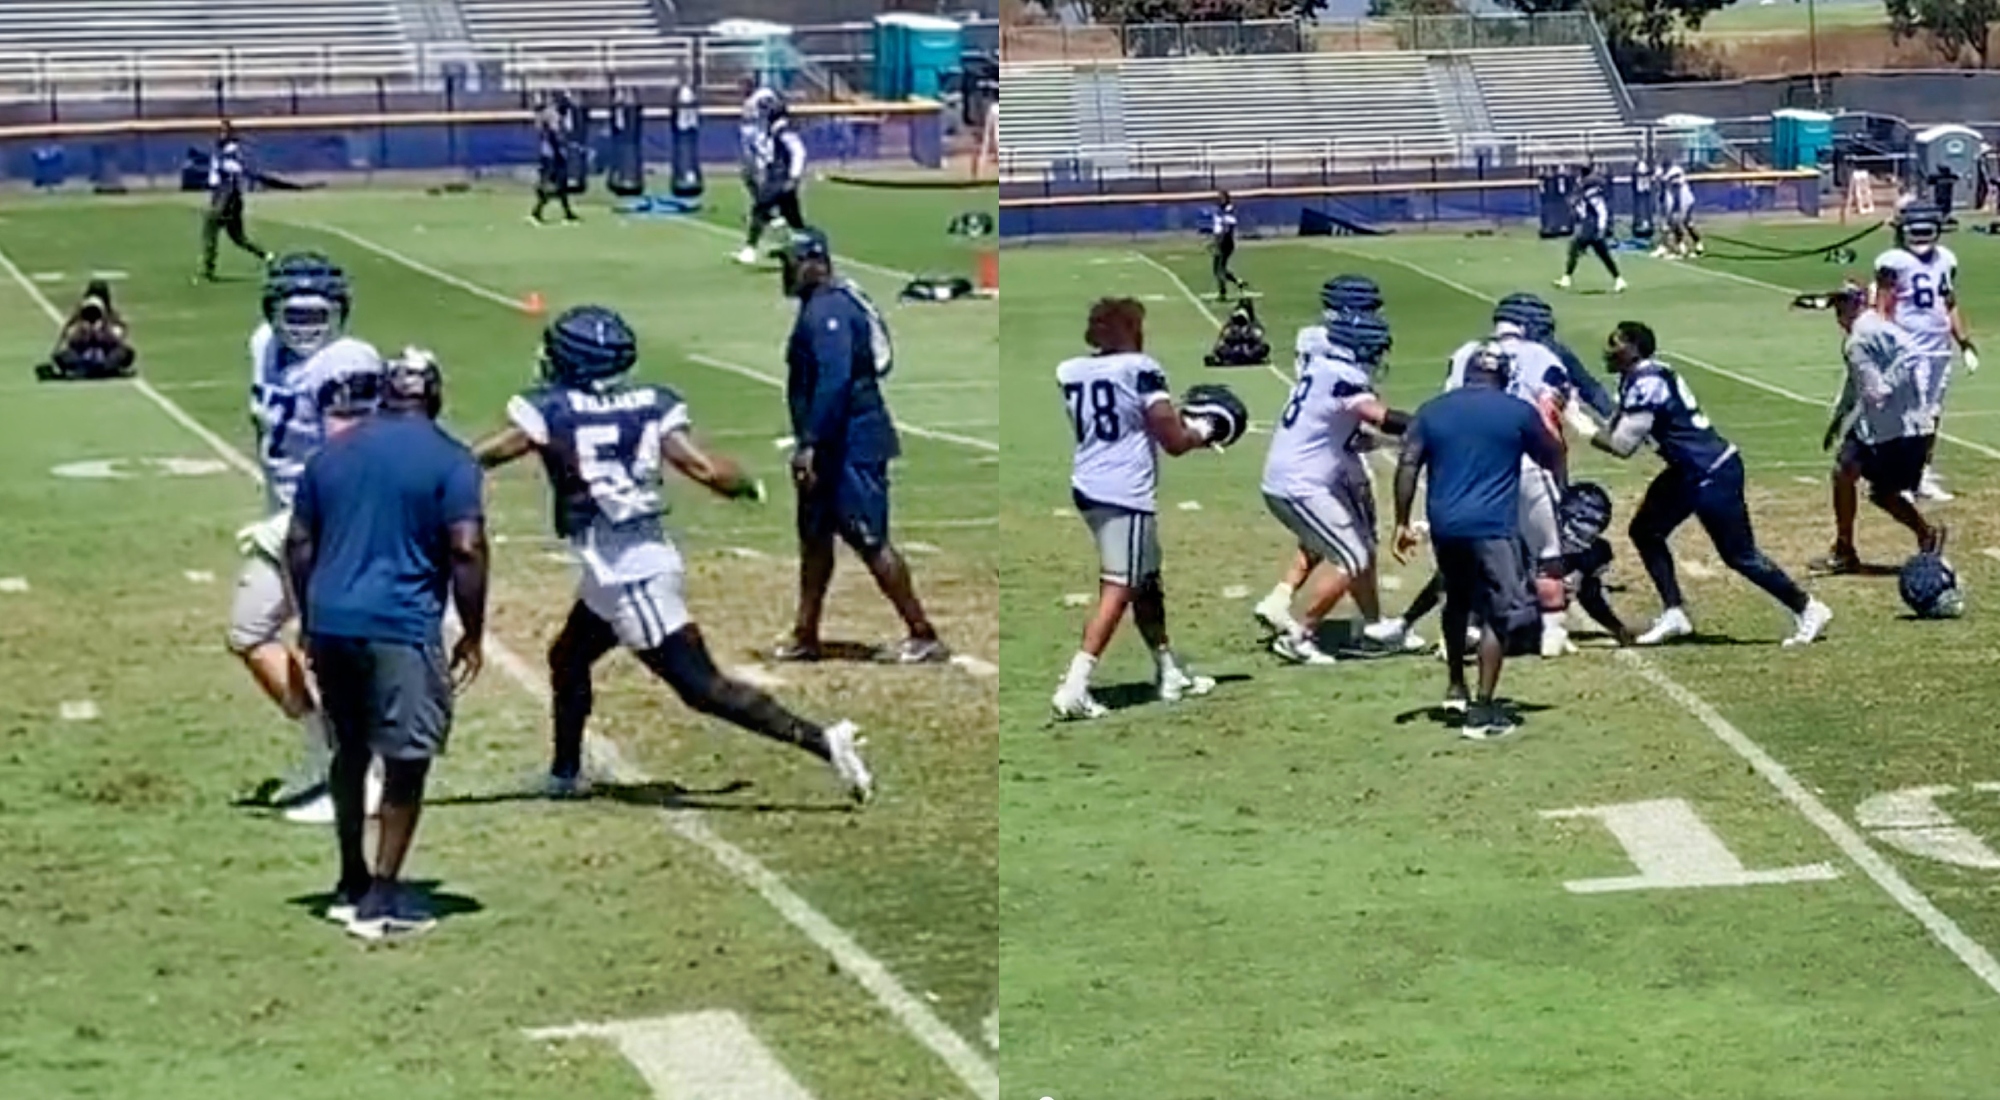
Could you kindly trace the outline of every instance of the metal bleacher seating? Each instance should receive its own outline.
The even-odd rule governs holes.
[[[1010,156],[1038,166],[1048,166],[1075,155],[1080,143],[1076,97],[1076,73],[1068,63],[1056,62],[1004,65],[1002,78],[1006,107],[1000,122],[1000,143]]]
[[[78,92],[119,90],[142,76],[150,88],[165,90],[179,83],[192,87],[225,76],[238,85],[324,80],[336,71],[348,79],[414,73],[417,52],[405,34],[394,0],[322,0],[309,6],[275,0],[90,0],[84,3],[43,0],[0,0],[0,90],[24,95],[31,88],[53,83]]]
[[[619,39],[658,39],[662,34],[651,0],[564,0],[560,3],[549,3],[545,0],[458,0],[467,29],[474,43],[541,41],[605,41]]]
[[[1606,76],[1595,52],[1587,46],[1553,46],[1471,51],[1465,55],[1477,77],[1479,89],[1495,131],[1534,137],[1584,131],[1615,131],[1631,125],[1616,86]]]

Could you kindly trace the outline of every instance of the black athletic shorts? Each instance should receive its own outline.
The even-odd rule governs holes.
[[[1878,492],[1887,494],[1916,493],[1931,449],[1932,436],[1909,436],[1874,444],[1865,444],[1850,434],[1841,452],[1840,464],[1857,468],[1864,479]]]
[[[342,746],[365,745],[370,753],[390,760],[426,761],[444,752],[451,722],[453,698],[446,657],[440,645],[417,645],[314,635],[306,641],[324,712]]]
[[[1535,623],[1537,614],[1521,541],[1516,537],[1473,539],[1433,537],[1434,558],[1444,582],[1446,603],[1464,606],[1481,621],[1491,626],[1504,637]]]

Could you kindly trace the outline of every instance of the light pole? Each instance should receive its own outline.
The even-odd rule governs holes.
[[[1823,105],[1819,68],[1817,62],[1816,19],[1816,0],[1806,0],[1808,12],[1809,69],[1811,74],[1813,103],[1815,110],[1821,109]]]

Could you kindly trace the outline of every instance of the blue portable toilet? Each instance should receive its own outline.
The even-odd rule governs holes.
[[[1832,115],[1822,112],[1799,109],[1783,109],[1773,113],[1772,167],[1779,170],[1789,170],[1818,167],[1822,156],[1832,148]]]
[[[916,97],[936,99],[940,94],[944,77],[960,68],[964,29],[957,22],[937,17],[908,13],[889,13],[876,17],[875,36],[876,59],[875,92],[880,99],[897,100]]]

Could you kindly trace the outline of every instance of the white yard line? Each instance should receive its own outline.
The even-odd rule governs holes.
[[[1905,878],[1856,831],[1746,734],[1725,719],[1710,703],[1675,680],[1647,656],[1623,648],[1614,655],[1671,698],[1759,774],[1897,904],[1917,920],[1925,930],[1995,992],[2000,994],[2000,962]],[[1482,301],[1493,302],[1491,297],[1421,266],[1397,258],[1349,252],[1365,258],[1391,262]],[[1825,404],[1685,356],[1676,357],[1789,398],[1817,405]],[[1971,448],[2000,458],[2000,453],[1972,444]]]
[[[1133,252],[1130,256],[1135,260],[1151,267],[1169,279],[1190,304],[1219,332],[1221,325],[1221,320],[1207,303],[1174,271],[1162,263],[1143,253]],[[1274,364],[1266,364],[1266,369],[1288,389],[1294,385],[1295,379],[1288,377]]]
[[[732,874],[763,896],[780,914],[823,950],[912,1034],[943,1061],[980,1100],[999,1100],[999,1081],[996,1067],[951,1029],[920,999],[909,993],[887,969],[849,935],[786,886],[779,877],[754,857],[713,832],[697,811],[661,811],[670,831],[703,849]],[[138,379],[136,386],[168,415],[211,447],[221,458],[261,483],[262,474],[254,462],[224,439],[201,424],[157,390]],[[489,635],[486,648],[504,674],[537,700],[547,700],[548,689],[538,670],[500,640]],[[588,736],[590,750],[620,782],[644,782],[644,774],[624,760],[615,743],[593,734]],[[64,316],[4,252],[0,252],[0,265],[57,326]],[[462,283],[433,269],[429,272],[457,285]],[[480,289],[463,283],[462,288],[480,294]]]
[[[897,420],[896,428],[907,434],[996,454],[999,449],[997,442]],[[690,361],[755,381],[782,390],[787,386],[784,380],[772,374],[744,365],[699,353],[693,353],[685,356]]]
[[[667,218],[668,224],[705,231],[717,236],[740,242],[743,238],[743,231],[722,226],[695,217]],[[837,253],[833,256],[836,264],[906,281],[916,278],[914,272],[873,264]]]

